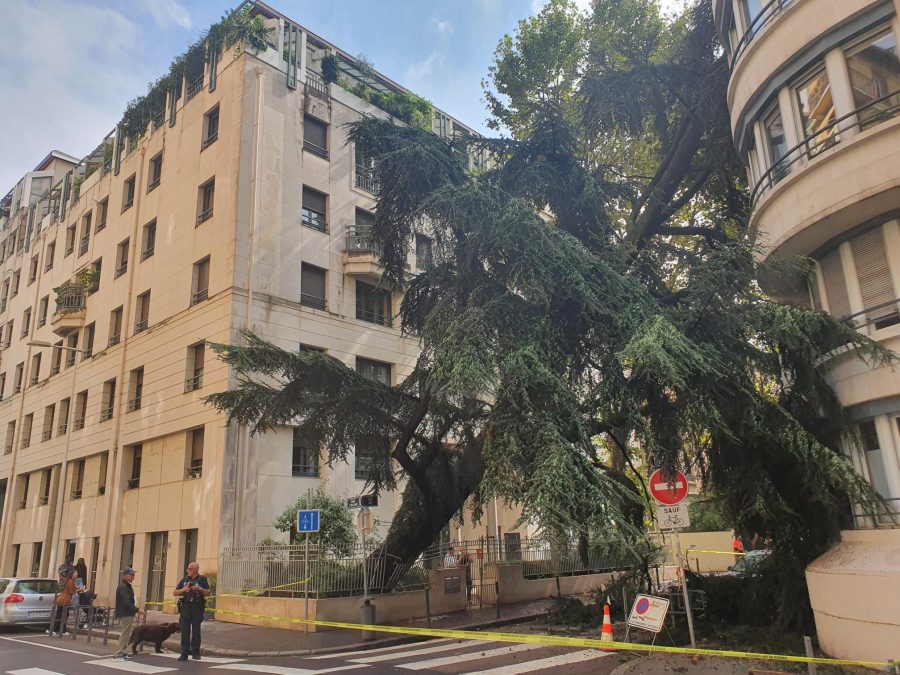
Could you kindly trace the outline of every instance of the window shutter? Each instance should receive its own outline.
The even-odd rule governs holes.
[[[325,270],[308,265],[304,264],[301,267],[301,294],[319,299],[325,299]]]
[[[318,213],[324,214],[326,209],[326,196],[322,193],[306,187],[303,188],[302,207]]]
[[[874,321],[898,314],[897,305],[893,302],[895,295],[884,241],[883,230],[880,225],[852,238],[850,242],[852,252],[867,318]],[[878,309],[868,309],[886,305]]]
[[[304,116],[304,140],[323,149],[327,149],[327,125],[324,123],[308,115]]]
[[[820,263],[830,312],[833,317],[840,319],[846,317],[851,313],[847,289],[844,276],[839,248],[836,248],[821,259]]]

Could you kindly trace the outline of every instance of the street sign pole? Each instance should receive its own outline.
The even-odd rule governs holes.
[[[305,581],[304,586],[305,612],[304,617],[306,621],[304,624],[304,633],[308,635],[309,625],[309,564],[309,532],[305,532],[304,577]],[[311,510],[311,488],[308,487],[306,503],[307,510]]]
[[[362,535],[363,559],[363,570],[364,592],[364,599],[369,597],[368,582],[367,559],[366,530],[368,528],[364,525],[360,528]],[[360,513],[365,524],[368,512],[368,507],[363,507]]]
[[[678,573],[682,580],[682,589],[690,637],[692,649],[696,649],[696,642],[694,628],[692,609],[690,603],[689,595],[687,585],[687,578],[684,572],[682,561],[682,550],[680,540],[680,527],[674,530],[675,536],[675,540],[677,552]]]

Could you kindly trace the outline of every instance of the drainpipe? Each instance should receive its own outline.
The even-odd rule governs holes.
[[[247,294],[244,321],[244,329],[249,330],[251,326],[254,297],[255,250],[259,191],[258,182],[261,153],[259,148],[261,137],[260,131],[262,110],[262,84],[263,69],[257,65],[255,69],[256,79],[256,98],[251,167],[251,194],[248,239]],[[235,502],[232,529],[232,545],[242,545],[242,525],[239,521],[243,514],[243,496],[247,470],[247,458],[249,453],[250,433],[249,425],[241,424],[239,428],[240,437],[237,446],[235,485]]]

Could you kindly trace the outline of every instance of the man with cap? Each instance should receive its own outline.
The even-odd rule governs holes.
[[[121,572],[121,581],[116,590],[115,603],[115,615],[118,619],[121,630],[121,634],[118,641],[117,648],[114,658],[119,660],[132,658],[126,651],[133,631],[134,616],[139,612],[135,602],[135,597],[132,585],[136,572],[132,567],[126,567]]]

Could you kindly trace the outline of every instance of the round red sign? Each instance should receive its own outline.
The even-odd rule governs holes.
[[[649,482],[649,487],[651,494],[657,502],[663,505],[672,506],[677,504],[684,500],[688,492],[688,481],[685,475],[681,471],[676,471],[674,476],[670,478],[664,475],[659,468],[651,474]]]

